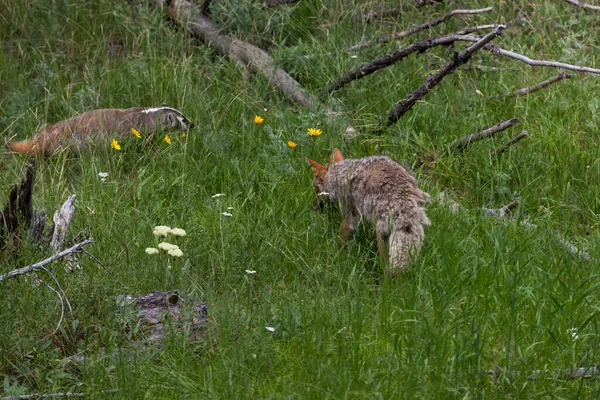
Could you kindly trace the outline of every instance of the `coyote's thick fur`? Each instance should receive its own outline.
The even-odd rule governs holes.
[[[396,162],[385,156],[373,156],[357,159],[344,159],[340,150],[334,148],[328,167],[313,160],[306,159],[314,171],[314,186],[318,197],[327,194],[330,200],[339,204],[344,216],[339,232],[340,247],[363,217],[376,223],[378,249],[381,256],[390,259],[390,272],[394,274],[405,269],[411,256],[416,256],[420,250],[424,239],[424,226],[431,223],[425,214],[424,205],[430,196],[420,189],[414,176]]]
[[[17,142],[10,142],[5,145],[13,152],[30,155],[41,154],[48,156],[62,149],[77,150],[85,148],[93,141],[111,137],[111,135],[122,136],[131,135],[131,129],[133,128],[145,134],[150,134],[160,130],[176,128],[186,132],[195,125],[178,110],[165,106],[152,108],[106,109],[92,110],[54,124],[40,128],[31,139]]]

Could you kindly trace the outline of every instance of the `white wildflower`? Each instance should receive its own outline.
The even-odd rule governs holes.
[[[355,55],[352,55],[351,58],[353,59],[355,59],[359,56]]]
[[[186,231],[180,228],[172,228],[170,231],[171,234],[175,236],[187,236]]]
[[[264,108],[265,113],[267,110],[267,108]]]
[[[153,255],[159,253],[159,250],[155,248],[146,248],[145,251],[148,255]]]
[[[174,249],[168,250],[168,254],[171,256],[176,257],[180,257],[184,254],[183,253],[179,248]]]
[[[156,236],[165,236],[165,237],[171,232],[171,228],[167,226],[156,226],[153,230],[153,235]]]
[[[106,178],[110,175],[106,172],[101,172],[98,174],[102,182],[106,182]]]
[[[210,197],[215,198],[221,197],[226,195],[222,193],[218,193],[214,195]]]
[[[275,328],[274,327],[266,326],[265,329],[270,332],[275,332]]]
[[[178,249],[180,248],[176,245],[165,242],[161,242],[160,244],[159,242],[158,248],[162,250],[167,251]]]
[[[246,269],[245,272],[250,275],[255,274],[256,272],[256,270],[250,270]]]
[[[577,340],[578,338],[578,331],[576,327],[571,328],[567,329],[567,333],[570,334],[573,340]]]
[[[231,217],[232,215],[233,214],[226,212],[224,212],[221,214],[227,217]]]
[[[329,196],[329,193],[327,192],[321,192],[316,195],[318,196]]]

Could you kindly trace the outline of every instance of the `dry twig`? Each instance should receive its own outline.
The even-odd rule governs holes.
[[[402,60],[411,54],[417,52],[421,53],[433,47],[452,44],[465,34],[479,30],[490,29],[497,27],[497,25],[483,25],[463,29],[454,33],[445,35],[435,38],[431,38],[420,41],[407,46],[390,53],[371,62],[360,66],[337,78],[322,91],[322,95],[329,94],[351,82],[367,76],[379,70],[394,64]]]
[[[12,271],[2,275],[0,275],[0,282],[4,281],[4,280],[15,276],[27,274],[27,273],[41,269],[46,265],[54,261],[71,254],[78,253],[82,252],[82,247],[94,242],[94,238],[89,238],[81,242],[46,259],[34,264],[21,268]]]
[[[540,60],[532,59],[526,56],[510,51],[504,49],[497,45],[491,44],[487,44],[484,49],[494,54],[498,54],[521,61],[532,66],[544,66],[548,67],[561,68],[578,72],[584,72],[596,74],[600,74],[600,69],[582,66],[580,66],[554,61]],[[458,40],[470,42],[477,42],[481,38],[474,35],[465,35],[457,39]]]
[[[419,25],[415,25],[404,31],[397,32],[380,37],[374,40],[364,41],[355,45],[345,48],[345,52],[351,52],[359,50],[372,45],[386,43],[394,40],[398,40],[402,38],[427,29],[440,24],[455,15],[469,15],[483,13],[492,11],[493,7],[486,7],[488,8],[476,9],[459,9],[451,11],[435,19],[431,20]]]
[[[501,154],[505,151],[507,150],[507,148],[513,145],[528,136],[528,132],[525,130],[519,134],[517,135],[494,151],[491,151],[489,155],[490,155],[491,158],[495,157]]]
[[[447,152],[456,150],[461,151],[467,147],[473,142],[492,137],[494,135],[497,133],[515,125],[520,122],[519,118],[515,117],[510,120],[504,121],[492,126],[483,129],[475,133],[468,135],[462,137],[452,142],[447,148]]]
[[[600,6],[596,6],[580,2],[581,1],[575,0],[564,0],[567,2],[573,5],[584,8],[596,11],[600,11]]]
[[[416,102],[422,98],[446,76],[459,66],[467,62],[472,56],[476,52],[502,33],[505,26],[499,25],[491,32],[472,45],[464,49],[453,57],[450,61],[446,63],[434,74],[428,76],[422,85],[409,94],[405,99],[401,101],[389,112],[387,125],[390,126],[397,122],[401,117],[413,107]]]

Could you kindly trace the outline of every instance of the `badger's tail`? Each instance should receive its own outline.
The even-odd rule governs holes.
[[[38,146],[36,146],[37,143],[31,140],[23,140],[25,141],[11,142],[6,143],[6,146],[11,152],[20,154],[33,155],[37,153],[41,150]]]

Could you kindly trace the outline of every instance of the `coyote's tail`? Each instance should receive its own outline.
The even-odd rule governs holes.
[[[36,146],[36,143],[31,140],[23,140],[25,141],[11,142],[6,143],[6,147],[12,152],[21,154],[34,155],[41,150]]]
[[[407,227],[392,230],[389,240],[389,251],[390,273],[395,274],[405,270],[411,257],[413,257],[417,255],[421,249],[424,237],[424,232],[423,227],[420,223],[416,223]]]

